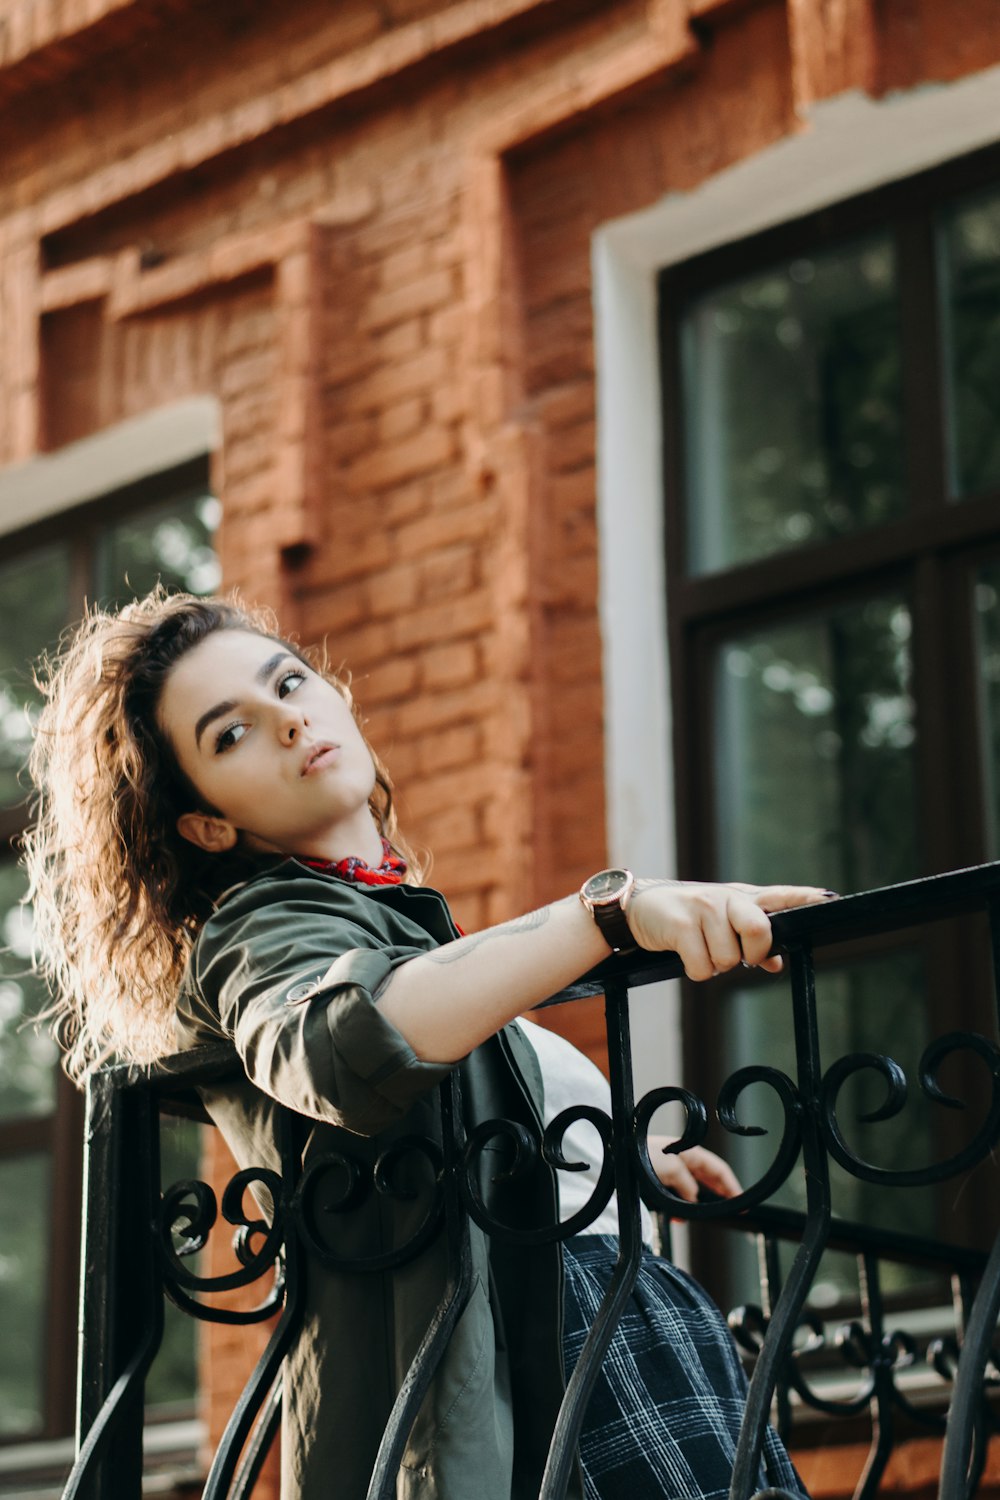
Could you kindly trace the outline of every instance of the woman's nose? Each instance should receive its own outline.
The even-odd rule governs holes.
[[[279,723],[279,737],[283,744],[290,746],[297,740],[306,721],[304,714],[299,710],[288,707],[283,710]]]

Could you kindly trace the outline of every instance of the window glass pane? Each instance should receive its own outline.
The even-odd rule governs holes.
[[[930,1039],[923,960],[918,952],[906,951],[816,972],[816,984],[822,1070],[826,1071],[838,1058],[857,1052],[886,1053],[902,1066],[910,1090],[905,1108],[891,1120],[862,1124],[857,1116],[880,1107],[886,1096],[886,1084],[872,1069],[857,1074],[841,1087],[836,1115],[851,1150],[878,1167],[897,1170],[923,1167],[945,1154],[936,1143],[934,1113],[941,1112],[921,1095],[917,1085],[920,1055]],[[765,1062],[796,1080],[790,985],[785,980],[732,992],[723,1000],[728,1074],[742,1065]],[[935,1233],[933,1189],[890,1189],[858,1180],[831,1161],[831,1193],[836,1217],[917,1236]],[[746,1090],[738,1106],[741,1123],[764,1126],[767,1136],[735,1137],[725,1151],[742,1181],[748,1185],[761,1177],[772,1159],[782,1130],[783,1113],[772,1089],[756,1083]],[[815,1301],[830,1303],[856,1289],[856,1272],[848,1255],[828,1253],[817,1281]],[[805,1212],[805,1183],[800,1164],[771,1201]],[[927,1277],[926,1271],[893,1265],[884,1289],[890,1291],[913,1285]]]
[[[914,771],[915,713],[909,689],[911,614],[902,596],[888,596],[840,604],[829,610],[731,638],[719,648],[714,671],[716,714],[714,745],[717,819],[717,870],[720,877],[766,883],[777,878],[852,892],[913,877],[918,873]]]
[[[30,714],[39,700],[31,685],[30,662],[55,641],[67,620],[70,564],[69,549],[62,546],[33,551],[0,566],[0,803],[8,805],[22,801],[28,788],[20,775],[30,748],[31,735]]]
[[[951,492],[956,499],[1000,487],[1000,187],[957,204],[943,216],[940,242],[942,259]]]
[[[200,594],[209,593],[218,587],[221,574],[212,542],[222,511],[216,498],[203,494],[184,499],[174,499],[158,507],[142,510],[105,529],[98,550],[97,595],[107,605],[147,593],[159,579],[167,588]]]
[[[32,940],[30,908],[19,904],[26,884],[22,872],[12,859],[0,863],[0,1119],[48,1112],[54,1106],[57,1048],[49,1035],[24,1022],[40,1010],[49,998],[44,985],[30,973]]]
[[[844,535],[901,514],[906,507],[902,463],[902,383],[894,246],[886,234],[795,260],[703,296],[687,314],[682,333],[689,568],[698,573]]]
[[[41,1424],[43,1409],[43,1350],[45,1331],[45,1287],[49,1206],[49,1165],[47,1157],[31,1156],[0,1162],[0,1329],[0,1437],[29,1433]]]
[[[179,1406],[187,1411],[194,1406],[196,1395],[197,1321],[166,1300],[163,1340],[146,1379],[145,1398],[147,1407]],[[201,1129],[195,1122],[163,1116],[160,1123],[161,1186],[165,1190],[180,1180],[198,1179],[201,1157]],[[183,1260],[186,1269],[197,1273],[200,1258],[196,1255]]]
[[[1000,853],[1000,562],[995,561],[982,567],[976,576],[973,595],[976,618],[978,669],[980,692],[979,727],[987,818],[986,823],[988,857],[995,859]]]

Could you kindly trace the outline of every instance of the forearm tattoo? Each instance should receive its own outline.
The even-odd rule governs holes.
[[[544,907],[502,924],[468,936],[427,953],[426,957],[435,963],[448,964],[462,959],[479,947],[493,939],[506,937],[539,929],[549,921],[551,914],[551,907]]]

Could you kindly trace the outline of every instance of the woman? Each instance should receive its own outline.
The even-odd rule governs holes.
[[[271,617],[233,604],[157,592],[114,615],[93,611],[42,678],[46,697],[32,760],[40,810],[25,847],[42,953],[70,1073],[78,1079],[113,1054],[145,1063],[183,1046],[230,1037],[244,1060],[246,1081],[205,1091],[206,1103],[242,1165],[276,1167],[276,1104],[288,1105],[303,1118],[305,1169],[334,1152],[371,1161],[394,1141],[439,1130],[436,1084],[459,1066],[468,1124],[503,1115],[537,1131],[565,1074],[599,1100],[603,1082],[572,1047],[514,1019],[622,945],[678,952],[692,980],[744,963],[775,971],[767,913],[824,898],[815,888],[692,885],[606,874],[559,902],[471,936],[459,935],[441,895],[406,879],[405,849],[396,827],[389,779],[364,737],[346,687],[281,638]],[[399,1495],[494,1500],[535,1496],[564,1380],[563,1354],[574,1358],[615,1256],[613,1215],[559,1248],[517,1249],[473,1232],[473,1292],[409,1439],[398,1484]],[[576,1492],[589,1498],[726,1495],[745,1389],[735,1352],[717,1312],[693,1283],[650,1253],[585,1422]],[[305,1324],[286,1368],[282,1492],[286,1500],[338,1495],[363,1497],[383,1424],[444,1284],[443,1236],[393,1274],[360,1276],[312,1264]],[[346,1255],[405,1243],[420,1206],[374,1194],[336,1223],[335,1244]],[[536,1226],[558,1217],[554,1172],[542,1167],[527,1185],[489,1187],[506,1221]],[[731,1194],[736,1180],[720,1160],[701,1150],[662,1158],[664,1179],[689,1198],[701,1183]],[[768,1480],[802,1492],[777,1439],[767,1436]]]

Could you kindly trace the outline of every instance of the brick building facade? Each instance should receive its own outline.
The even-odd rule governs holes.
[[[218,544],[224,583],[276,608],[284,626],[348,665],[373,738],[401,787],[405,828],[434,854],[433,880],[452,897],[458,921],[471,930],[567,892],[610,855],[670,868],[672,815],[656,769],[658,745],[669,741],[669,704],[657,706],[660,740],[648,745],[630,674],[664,675],[656,522],[635,521],[621,475],[635,484],[637,515],[660,505],[654,277],[662,265],[989,144],[1000,130],[1000,11],[993,0],[348,0],[334,6],[303,0],[276,7],[253,0],[0,0],[0,495],[4,536],[93,497],[101,484],[73,493],[74,455],[86,471],[95,433],[143,440],[143,423],[207,397],[211,489],[223,502]],[[229,1332],[206,1355],[213,1431],[239,1382],[249,1335]],[[574,1034],[593,1048],[597,1030],[580,1014]],[[53,500],[52,462],[63,458],[61,501]],[[635,770],[623,766],[638,713]]]

